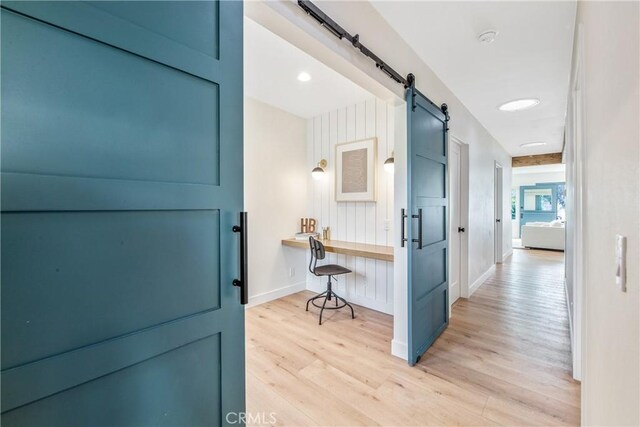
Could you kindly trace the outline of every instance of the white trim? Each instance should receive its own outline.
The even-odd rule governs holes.
[[[484,272],[481,276],[476,279],[470,287],[469,292],[469,298],[495,271],[496,265],[494,264],[490,266],[488,270]]]
[[[567,179],[568,187],[571,191],[571,197],[566,200],[571,207],[567,220],[574,225],[566,250],[570,256],[566,268],[570,273],[573,292],[573,301],[567,299],[570,321],[572,360],[572,372],[573,378],[579,381],[584,381],[583,375],[585,342],[586,321],[583,317],[586,298],[586,275],[587,255],[586,250],[587,230],[583,228],[586,221],[586,200],[587,196],[586,169],[586,144],[584,96],[585,78],[582,68],[584,52],[584,30],[582,24],[577,24],[573,69],[570,88],[568,96],[568,113],[565,126],[567,131],[565,151],[567,159]],[[586,388],[584,388],[581,396],[582,420],[585,416]]]
[[[461,200],[460,209],[460,214],[462,223],[466,231],[461,235],[460,260],[460,275],[459,279],[460,293],[460,297],[466,298],[470,295],[469,290],[469,235],[471,232],[469,226],[469,145],[456,136],[451,133],[448,137],[460,146],[460,196]]]
[[[394,236],[392,244],[394,248],[393,279],[392,293],[394,318],[393,325],[392,354],[408,361],[408,349],[407,351],[409,318],[408,311],[408,253],[407,248],[401,246],[399,233],[403,219],[400,214],[400,210],[407,207],[407,125],[407,110],[406,103],[401,103],[393,108],[395,127],[393,131],[393,137],[395,138],[394,155],[393,206]]]
[[[505,260],[511,256],[512,256],[513,252],[513,248],[512,248],[507,251],[508,252],[503,253],[502,261],[504,262]]]
[[[461,291],[460,286],[460,281],[458,281],[458,283],[449,285],[449,295],[454,294],[453,289],[458,286],[458,293],[459,297],[456,301],[457,301],[461,298],[463,298],[460,291]],[[453,304],[455,304],[455,300],[453,303],[450,298],[449,301],[449,320],[452,316],[453,309]]]
[[[306,290],[306,282],[303,281],[295,284],[286,286],[273,290],[249,297],[249,303],[244,307],[249,308],[280,298],[302,291]]]
[[[404,360],[408,360],[408,348],[407,343],[398,341],[394,339],[393,338],[391,345],[391,351],[392,355],[400,358]]]
[[[585,76],[583,72],[584,40],[584,30],[582,24],[578,25],[578,35],[575,82],[572,94],[576,96],[574,115],[575,119],[574,130],[576,173],[576,179],[578,186],[576,190],[577,196],[575,200],[576,205],[574,210],[576,214],[575,223],[575,241],[574,302],[575,351],[573,355],[573,378],[582,382],[584,369],[584,358],[586,343],[586,318],[583,318],[583,311],[586,306],[587,293],[586,288],[587,278],[586,267],[588,263],[586,247],[587,247],[587,229],[583,227],[586,223],[587,190],[588,186],[586,169],[587,163],[586,126],[586,118],[585,99],[583,90],[585,86]],[[585,387],[581,395],[582,420],[586,419],[585,409],[587,400]]]
[[[574,346],[574,336],[573,319],[571,313],[570,305],[571,301],[569,295],[568,289],[566,283],[566,277],[564,283],[565,297],[567,308],[568,315],[570,334],[570,344],[572,355],[573,355],[575,351]],[[574,375],[574,379],[576,379],[575,377]]]

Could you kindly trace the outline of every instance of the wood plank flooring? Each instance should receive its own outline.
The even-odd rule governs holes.
[[[305,312],[304,303],[311,293],[303,292],[249,309],[246,318],[247,354],[247,408],[249,425],[269,425],[275,419],[275,425],[303,426],[444,425],[579,425],[580,386],[571,378],[568,322],[563,283],[563,254],[549,251],[518,250],[467,300],[461,299],[454,306],[449,327],[415,367],[411,368],[403,361],[390,355],[392,332],[392,317],[375,311],[356,306],[356,319],[352,320],[346,310],[325,313],[326,321],[318,327],[316,309]]]

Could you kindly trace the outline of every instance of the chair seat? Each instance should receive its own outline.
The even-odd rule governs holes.
[[[327,264],[329,265],[317,266],[315,269],[315,274],[320,276],[331,275],[338,275],[342,274],[351,273],[352,271],[342,266],[334,264]]]

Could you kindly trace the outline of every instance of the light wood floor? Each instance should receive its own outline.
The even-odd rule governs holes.
[[[557,252],[518,250],[468,300],[459,300],[454,306],[450,325],[413,369],[403,361],[390,355],[392,332],[392,317],[356,306],[356,319],[352,320],[345,310],[330,312],[322,326],[317,325],[317,310],[305,312],[304,303],[311,293],[302,292],[247,310],[247,412],[269,424],[271,412],[279,425],[353,425],[579,425],[580,387],[571,377],[569,336],[563,285],[563,254]],[[262,424],[254,419],[247,424]]]

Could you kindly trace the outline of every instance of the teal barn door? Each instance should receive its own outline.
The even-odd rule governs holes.
[[[407,229],[408,261],[408,363],[413,366],[447,326],[449,317],[448,272],[448,206],[447,149],[447,120],[446,107],[439,108],[411,86],[407,92],[408,122],[407,126],[408,144],[407,155],[408,225]]]
[[[234,279],[239,277],[240,235],[232,231],[242,209],[242,4],[238,2],[1,2],[2,107],[1,212],[2,257],[1,420],[3,426],[218,426],[238,421],[235,413],[244,411],[244,311]]]

